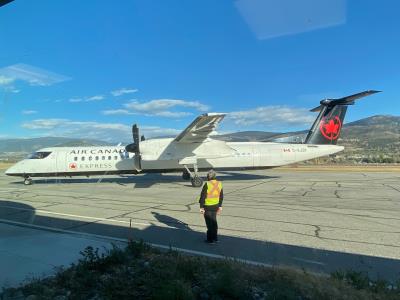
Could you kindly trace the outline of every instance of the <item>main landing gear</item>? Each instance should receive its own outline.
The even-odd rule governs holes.
[[[32,184],[32,180],[29,176],[25,176],[27,177],[24,177],[24,185],[31,185]]]
[[[186,164],[185,166],[184,164],[185,170],[183,171],[182,178],[185,180],[190,180],[193,187],[201,187],[203,183],[203,182],[202,178],[198,175],[198,171],[197,164],[193,164],[194,172],[191,172]]]

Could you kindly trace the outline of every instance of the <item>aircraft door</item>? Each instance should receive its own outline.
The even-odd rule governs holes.
[[[261,153],[260,148],[256,145],[255,144],[252,148],[253,156],[253,166],[256,167],[261,166]]]
[[[271,148],[264,144],[253,145],[254,149],[253,151],[254,155],[254,167],[261,167],[270,166],[272,165],[274,160],[273,157],[273,150],[271,153]]]
[[[65,152],[59,152],[57,153],[56,162],[56,172],[65,172],[69,171],[68,166],[67,157],[67,153]],[[71,162],[71,166],[69,167],[73,167],[73,162]],[[75,162],[75,166],[77,167],[77,162]]]
[[[56,152],[52,152],[48,157],[44,158],[42,162],[44,165],[45,172],[51,173],[54,172],[55,166],[56,168],[57,160],[57,154]]]

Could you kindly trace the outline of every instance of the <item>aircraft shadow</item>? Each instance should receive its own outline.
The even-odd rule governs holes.
[[[96,220],[88,220],[66,219],[34,214],[36,210],[28,205],[7,201],[0,201],[0,223],[11,221],[23,223],[27,226],[36,225],[82,233],[93,234],[124,239],[142,240],[146,242],[210,254],[262,263],[273,266],[282,266],[299,268],[309,272],[330,273],[339,270],[351,270],[365,272],[372,278],[386,279],[394,282],[399,279],[400,260],[380,257],[317,249],[309,247],[296,246],[241,237],[225,235],[219,235],[220,244],[208,245],[203,242],[205,235],[205,228],[201,228],[203,232],[188,229],[188,225],[175,218],[154,212],[148,226],[143,229],[129,227],[129,220],[126,226],[119,223],[115,225],[100,223]],[[168,226],[157,226],[151,222],[158,221]],[[43,245],[43,247],[51,247],[51,245]],[[3,270],[7,272],[12,272],[12,270]],[[25,236],[19,236],[22,240]]]
[[[155,184],[170,183],[184,183],[183,186],[192,187],[190,181],[183,180],[181,174],[170,174],[147,173],[139,175],[123,175],[115,176],[111,175],[91,177],[87,178],[83,177],[77,177],[67,178],[63,177],[51,178],[33,178],[33,184],[80,184],[111,183],[115,183],[121,185],[127,185],[134,184],[134,188],[149,188]],[[223,181],[240,180],[265,180],[275,178],[280,178],[277,176],[269,176],[249,173],[229,172],[222,171],[224,172],[218,172],[218,178]],[[11,184],[22,185],[24,184],[22,179],[20,180],[11,182]],[[205,180],[205,176],[201,177]]]

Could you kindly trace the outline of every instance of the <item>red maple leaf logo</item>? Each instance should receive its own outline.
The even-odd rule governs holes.
[[[326,117],[322,118],[321,122],[320,123],[320,130],[323,136],[328,139],[331,140],[336,140],[339,136],[342,124],[338,116],[335,116],[334,118],[327,120],[327,118]]]
[[[76,169],[77,168],[77,164],[75,163],[70,163],[69,166],[70,169]]]

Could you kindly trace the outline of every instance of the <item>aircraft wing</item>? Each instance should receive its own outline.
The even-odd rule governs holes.
[[[181,133],[175,138],[175,141],[181,143],[201,143],[214,131],[218,124],[222,121],[226,114],[222,113],[208,113],[202,115],[198,117]]]

